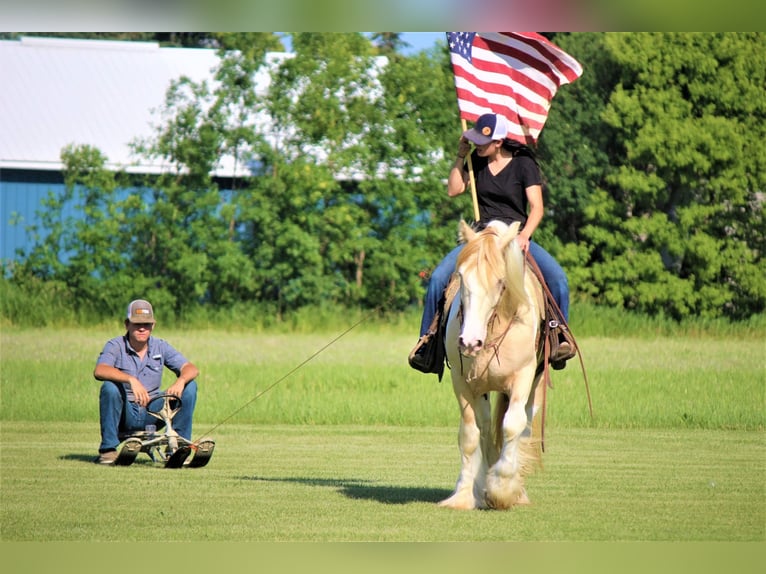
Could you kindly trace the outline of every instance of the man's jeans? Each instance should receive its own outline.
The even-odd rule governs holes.
[[[101,387],[99,400],[100,412],[101,441],[99,452],[116,449],[120,442],[119,431],[127,432],[144,431],[146,424],[154,424],[159,429],[165,426],[162,421],[147,413],[147,409],[127,400],[124,384],[116,384],[110,381],[104,381]],[[197,396],[197,387],[196,382],[192,380],[187,383],[181,397],[182,407],[176,414],[172,421],[173,428],[181,437],[191,440],[192,432],[192,418]],[[161,400],[155,398],[150,402],[150,406],[158,411],[162,406]]]
[[[549,288],[567,323],[569,318],[569,290],[567,276],[555,259],[544,249],[533,241],[530,241],[529,250],[539,267]],[[449,253],[445,257],[434,270],[431,276],[424,302],[424,309],[420,331],[420,336],[427,333],[438,308],[438,304],[451,276],[455,269],[458,256],[464,244],[460,244]]]

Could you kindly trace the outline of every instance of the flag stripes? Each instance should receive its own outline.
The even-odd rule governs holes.
[[[530,32],[469,33],[465,32],[448,32],[448,43],[454,75],[460,118],[473,121],[485,113],[500,113],[509,120],[510,136],[526,143],[535,143],[545,123],[552,99],[560,86],[575,81],[582,73],[582,67],[574,58],[537,33]]]

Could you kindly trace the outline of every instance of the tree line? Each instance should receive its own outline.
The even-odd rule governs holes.
[[[108,171],[101,151],[84,145],[63,150],[65,193],[47,198],[38,225],[28,231],[43,237],[5,274],[22,290],[52,284],[74,304],[85,302],[98,315],[115,316],[114,303],[144,296],[181,318],[204,306],[226,310],[254,304],[278,316],[321,302],[396,310],[419,304],[429,272],[455,243],[458,220],[473,218],[469,196],[447,199],[445,181],[461,131],[447,46],[409,56],[401,55],[397,34],[305,33],[290,35],[294,55],[275,67],[267,94],[256,93],[255,74],[265,66],[267,52],[281,49],[280,39],[271,33],[223,33],[185,39],[192,43],[218,46],[222,58],[215,87],[181,79],[168,89],[162,123],[152,139],[134,144],[138,153],[165,158],[174,171],[146,178]],[[656,316],[746,319],[766,307],[764,198],[766,183],[766,35],[760,33],[595,33],[547,35],[584,65],[584,76],[558,91],[536,150],[545,179],[546,215],[534,238],[551,252],[568,272],[573,298]],[[219,180],[209,175],[224,154],[256,169],[256,175]],[[253,112],[266,112],[274,123],[265,129],[252,122]],[[61,215],[73,205],[79,216],[67,220]]]

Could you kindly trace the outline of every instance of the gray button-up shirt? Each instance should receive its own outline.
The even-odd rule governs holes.
[[[164,340],[151,336],[148,340],[148,349],[142,361],[130,344],[127,335],[111,339],[107,342],[97,360],[97,364],[105,364],[116,368],[123,372],[136,377],[146,389],[151,398],[160,394],[163,370],[163,366],[168,368],[178,376],[183,365],[189,361],[178,351]],[[135,401],[130,385],[126,384],[127,398],[131,401]]]

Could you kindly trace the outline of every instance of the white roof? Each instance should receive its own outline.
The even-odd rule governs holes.
[[[61,170],[61,149],[68,144],[86,144],[98,148],[107,158],[109,168],[155,174],[163,169],[160,164],[133,157],[129,145],[138,138],[154,137],[154,127],[161,123],[159,113],[172,80],[185,76],[196,82],[213,80],[214,69],[219,61],[216,50],[160,47],[157,43],[62,39],[24,37],[19,40],[0,40],[0,169]],[[223,159],[216,175],[232,175],[233,162]]]

